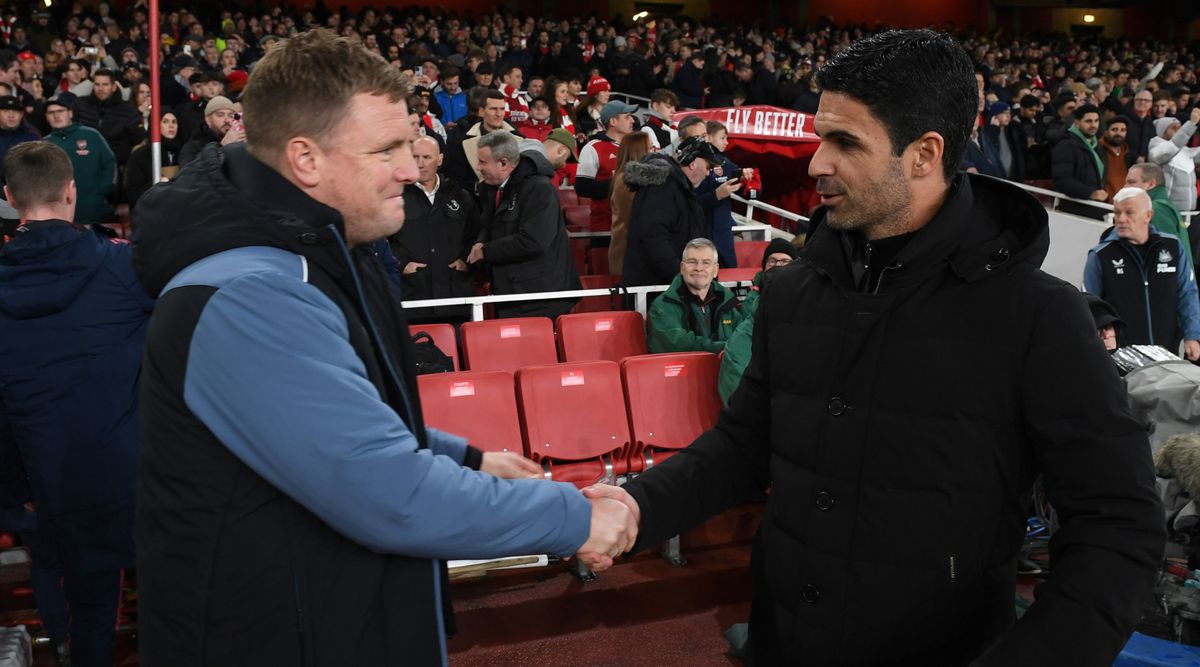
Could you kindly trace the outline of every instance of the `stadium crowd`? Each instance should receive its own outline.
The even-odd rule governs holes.
[[[151,46],[144,3],[118,14],[103,2],[93,11],[78,3],[21,16],[8,9],[0,26],[0,163],[14,147],[46,139],[68,157],[22,148],[19,163],[52,165],[58,189],[48,193],[46,215],[102,230],[125,204],[138,222],[140,201],[162,220],[226,183],[216,177],[219,144],[248,182],[302,201],[248,152],[243,112],[269,110],[269,99],[242,99],[251,75],[265,56],[311,28],[325,27],[376,54],[401,72],[410,125],[387,130],[410,139],[416,167],[401,197],[406,226],[368,244],[408,299],[466,296],[485,280],[498,295],[577,289],[580,285],[556,191],[566,181],[588,202],[590,229],[612,231],[608,268],[628,285],[672,284],[650,312],[650,351],[731,350],[737,366],[722,395],[729,399],[748,361],[756,294],[748,307],[719,283],[719,268],[736,266],[729,199],[754,172],[728,160],[726,127],[677,111],[743,105],[774,105],[814,114],[820,97],[816,72],[848,47],[874,33],[863,28],[828,25],[770,30],[680,18],[633,22],[592,17],[558,20],[499,13],[473,18],[434,14],[419,8],[348,11],[226,10],[210,15],[181,9],[165,11],[161,44]],[[1178,212],[1195,208],[1200,51],[1184,45],[971,33],[958,38],[976,66],[978,117],[960,169],[1018,181],[1047,180],[1072,197],[1106,202],[1148,177],[1147,196],[1131,192],[1116,234],[1138,222],[1135,246],[1151,238],[1152,202],[1170,201],[1178,233]],[[127,544],[107,545],[100,577],[80,577],[47,626],[65,659],[66,606],[92,607],[72,634],[92,633],[88,650],[103,654],[116,611],[95,602],[112,596]],[[135,333],[119,338],[129,359],[138,359],[151,308],[129,272],[130,254],[103,245],[85,248],[90,262],[124,267],[106,273]],[[75,501],[103,486],[114,512],[88,525],[128,528],[132,509],[132,472],[127,455],[121,475],[91,477],[53,491]],[[148,138],[150,118],[149,49],[162,53],[162,178],[183,183],[172,195],[155,195]],[[498,316],[558,315],[572,309],[572,299],[502,305]],[[455,452],[462,465],[494,473],[476,450],[430,431],[431,446]],[[364,348],[382,348],[373,373],[406,356],[387,321],[387,341],[355,341]],[[789,263],[796,249],[776,241],[761,257],[763,273]],[[1192,327],[1162,335],[1200,357],[1200,332]],[[1197,300],[1192,268],[1185,265],[1176,276],[1190,313]],[[402,391],[373,376],[398,415],[410,408]],[[76,537],[68,521],[57,521],[43,539],[71,542]],[[446,322],[463,314],[434,310],[411,315]],[[119,446],[137,450],[130,422]],[[73,239],[70,225],[59,225],[54,234]],[[56,586],[53,566],[39,586]],[[5,224],[5,240],[18,234],[16,224]],[[510,476],[531,475],[511,461]],[[371,133],[361,128],[355,138],[366,146]],[[11,257],[38,255],[22,245]],[[168,248],[171,237],[141,247]],[[338,195],[317,185],[308,194]],[[27,178],[14,187],[36,193]],[[173,364],[177,350],[158,351]]]

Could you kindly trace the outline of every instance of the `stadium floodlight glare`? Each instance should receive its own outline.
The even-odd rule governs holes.
[[[1095,16],[1091,14],[1085,14],[1083,17],[1084,22],[1089,24],[1094,22],[1095,20]]]

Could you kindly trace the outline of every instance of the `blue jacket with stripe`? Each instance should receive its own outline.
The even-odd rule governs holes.
[[[159,302],[148,333],[142,392],[143,437],[137,525],[142,659],[153,665],[322,665],[445,664],[441,558],[481,558],[528,553],[572,554],[586,541],[591,507],[573,486],[532,480],[504,481],[476,471],[480,454],[459,437],[424,428],[403,315],[383,269],[367,247],[347,248],[339,213],[313,200],[240,147],[209,146],[171,185],[150,191],[136,209],[142,238],[134,254],[138,276]]]

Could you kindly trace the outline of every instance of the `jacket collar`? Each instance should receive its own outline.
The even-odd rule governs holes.
[[[268,205],[263,209],[278,217],[298,217],[313,227],[324,227],[332,225],[344,233],[342,218],[338,212],[310,197],[272,168],[252,156],[245,148],[244,144],[235,144],[225,148],[227,171],[231,184],[247,196]]]

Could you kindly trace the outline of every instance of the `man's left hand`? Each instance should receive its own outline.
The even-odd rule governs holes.
[[[1184,340],[1184,350],[1185,358],[1189,361],[1195,361],[1200,360],[1200,341],[1194,340]]]
[[[455,261],[448,265],[452,270],[459,271],[468,271],[468,266],[466,262],[460,259],[455,260]]]
[[[542,468],[536,463],[520,455],[510,452],[484,452],[482,456],[481,471],[503,479],[541,479],[543,475]]]
[[[483,243],[475,243],[472,247],[466,261],[469,264],[473,264],[477,263],[483,259]]]

